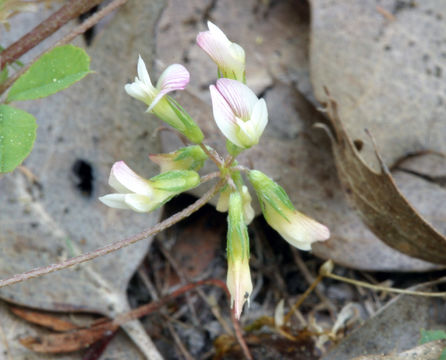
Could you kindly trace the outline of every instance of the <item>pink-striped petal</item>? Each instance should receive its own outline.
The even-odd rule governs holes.
[[[211,22],[208,22],[209,31],[201,32],[197,35],[197,45],[203,49],[218,66],[224,77],[230,77],[235,76],[238,80],[242,80],[244,76],[245,60],[245,53],[242,47],[235,43],[231,42],[221,30]]]
[[[212,101],[213,113],[215,121],[218,127],[225,137],[238,146],[242,146],[241,145],[237,138],[236,131],[236,123],[234,114],[231,108],[226,100],[220,93],[215,86],[211,85],[210,88],[210,92]]]
[[[146,196],[150,196],[153,192],[151,187],[149,181],[141,177],[128,167],[123,161],[119,161],[114,164],[111,170],[109,181],[109,185],[117,191],[121,193],[133,193],[141,194]]]
[[[231,108],[235,115],[243,120],[249,120],[255,104],[259,101],[257,97],[251,89],[242,83],[238,81],[230,79],[222,78],[217,80],[216,86],[221,95],[223,96]]]
[[[151,111],[155,105],[159,102],[163,96],[170,92],[178,90],[184,90],[189,82],[190,80],[190,75],[187,69],[183,66],[179,64],[173,64],[167,67],[161,75],[157,83],[157,87],[156,87],[159,92],[153,100],[148,110],[146,111]]]

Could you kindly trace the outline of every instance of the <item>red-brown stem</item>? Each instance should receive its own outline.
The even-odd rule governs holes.
[[[201,143],[199,145],[206,154],[217,166],[220,169],[224,164],[222,160],[218,154],[214,149],[210,150],[208,148],[205,144]]]
[[[121,240],[98,249],[91,252],[80,255],[59,263],[49,265],[44,267],[36,268],[25,273],[15,275],[7,279],[0,280],[0,288],[9,285],[17,283],[76,265],[113,252],[156,234],[162,231],[185,218],[189,216],[207,203],[219,190],[224,183],[224,180],[220,180],[217,184],[213,186],[210,190],[194,203],[179,212],[150,228],[145,230],[140,233],[128,238]]]
[[[228,298],[230,298],[230,294],[225,283],[218,279],[209,279],[186,284],[170,294],[157,301],[144,305],[125,313],[118,315],[115,319],[109,322],[105,319],[99,321],[94,325],[110,329],[114,329],[126,322],[137,319],[152,313],[158,310],[167,303],[175,298],[200,286],[207,285],[213,285],[219,287],[224,290]],[[234,327],[237,340],[247,360],[251,360],[253,359],[248,347],[243,337],[241,328],[233,310],[231,312],[232,323]]]
[[[62,26],[72,19],[75,18],[89,10],[103,1],[104,0],[72,0],[33,29],[3,51],[0,55],[0,71],[7,65],[17,60],[22,55],[37,45],[56,31]]]
[[[80,25],[75,28],[68,34],[58,41],[51,47],[40,54],[35,58],[28,64],[15,73],[4,82],[0,86],[0,94],[3,94],[30,66],[33,63],[43,55],[43,54],[57,46],[63,45],[71,42],[74,38],[83,33],[100,21],[104,17],[113,11],[120,6],[126,3],[129,0],[114,0],[109,4],[99,11],[87,19]]]
[[[245,341],[243,337],[243,336],[240,325],[235,315],[235,308],[233,308],[232,310],[231,308],[231,313],[232,321],[237,339],[242,350],[247,360],[253,360],[253,358]]]

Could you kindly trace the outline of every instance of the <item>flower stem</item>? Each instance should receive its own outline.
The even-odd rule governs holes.
[[[220,156],[214,149],[210,148],[208,148],[205,144],[201,143],[199,145],[201,148],[212,161],[216,164],[219,169],[224,165],[224,163]]]
[[[220,171],[216,171],[203,176],[200,179],[200,184],[206,183],[206,182],[211,180],[215,178],[220,176],[221,175]]]
[[[91,252],[80,255],[59,263],[49,265],[44,267],[36,268],[27,272],[15,275],[11,277],[0,281],[0,288],[9,285],[25,281],[26,280],[37,277],[73,266],[96,258],[110,253],[149,237],[155,235],[187,217],[202,207],[220,190],[224,183],[224,179],[222,179],[198,200],[186,208],[152,227],[145,230],[140,233],[128,238],[121,240],[98,249]]]

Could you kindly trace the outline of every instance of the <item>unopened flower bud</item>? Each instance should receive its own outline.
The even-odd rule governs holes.
[[[162,173],[173,170],[192,170],[197,171],[201,168],[208,157],[201,147],[197,145],[191,145],[180,149],[174,152],[167,153],[163,154],[153,154],[149,156],[152,161],[160,166],[160,172]]]
[[[196,40],[199,47],[201,47],[218,66],[219,77],[227,78],[245,82],[245,53],[242,47],[239,45],[230,41],[224,33],[215,25],[212,22],[208,21],[208,25],[209,31],[201,32],[198,35]]]
[[[251,183],[256,191],[262,210],[264,216],[269,225],[273,228],[287,241],[292,245],[302,250],[311,250],[311,244],[314,242],[327,240],[330,236],[329,229],[323,225],[296,210],[290,200],[284,189],[260,171],[256,170],[251,170],[248,176]]]
[[[229,200],[228,227],[227,244],[227,253],[228,265],[227,284],[231,297],[231,305],[234,309],[236,318],[239,319],[245,302],[249,302],[249,297],[252,291],[252,284],[249,265],[249,240],[248,233],[243,214],[242,199],[240,193],[236,191],[231,193]]]

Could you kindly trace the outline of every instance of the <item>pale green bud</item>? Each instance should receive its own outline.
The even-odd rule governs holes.
[[[330,236],[329,229],[323,225],[296,210],[295,209],[284,189],[263,173],[257,170],[251,170],[248,175],[250,181],[256,191],[262,210],[264,216],[269,225],[273,228],[287,241],[292,245],[302,250],[311,250],[311,244],[314,242],[327,240]]]
[[[247,228],[244,219],[242,197],[237,191],[230,194],[229,201],[228,225],[227,246],[228,271],[227,278],[227,285],[231,295],[231,307],[234,307],[236,318],[240,318],[244,303],[247,301],[249,306],[249,297],[252,291],[252,284],[249,265],[249,240]]]
[[[201,168],[208,157],[201,147],[197,145],[187,146],[176,151],[164,154],[153,154],[148,157],[154,162],[160,166],[160,172],[162,173],[173,170],[192,170],[197,171]]]

